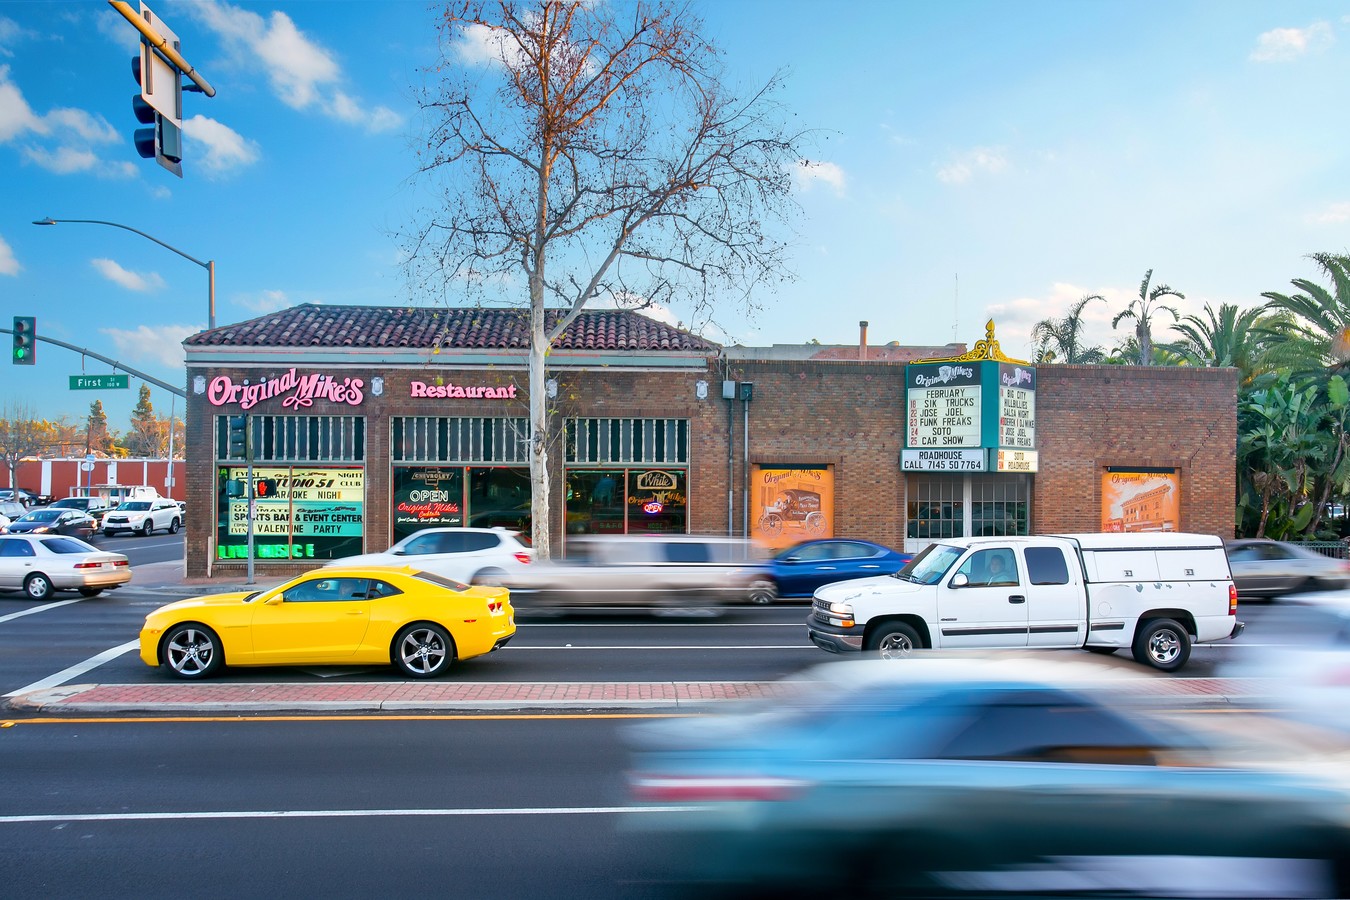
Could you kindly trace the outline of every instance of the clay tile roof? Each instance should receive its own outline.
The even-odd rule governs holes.
[[[438,345],[450,349],[528,349],[529,315],[524,309],[336,306],[304,304],[239,323],[219,327],[190,336],[184,343],[193,347],[220,346],[402,348],[430,350]],[[654,320],[631,310],[583,310],[554,345],[554,350],[716,352],[718,345],[678,328]],[[563,316],[561,309],[547,312],[550,325]]]

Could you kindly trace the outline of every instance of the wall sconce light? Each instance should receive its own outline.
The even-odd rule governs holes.
[[[196,375],[193,380],[193,392],[197,395],[205,394],[206,384],[206,378],[202,375]]]
[[[371,379],[371,386],[372,394],[377,397],[383,395],[384,381],[382,377],[376,376]]]
[[[546,380],[546,394],[548,398],[553,399],[557,397],[558,389],[558,384],[556,379],[551,378]]]
[[[703,380],[696,381],[695,390],[696,398],[700,400],[706,399],[708,395],[708,383]]]

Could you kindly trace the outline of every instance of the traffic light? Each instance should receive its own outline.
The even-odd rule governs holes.
[[[141,94],[132,97],[133,112],[138,122],[149,127],[137,129],[134,133],[134,144],[139,155],[145,158],[153,158],[175,175],[182,177],[181,98],[181,73],[158,57],[148,43],[143,43],[141,55],[133,58],[133,73],[137,82],[142,88]],[[164,113],[167,108],[172,114]]]
[[[35,365],[36,329],[36,318],[31,316],[15,316],[13,320],[13,348],[12,363],[18,365]]]
[[[255,486],[254,497],[261,499],[268,499],[276,496],[277,490],[277,480],[269,478],[260,478],[255,480]]]
[[[250,454],[250,444],[248,432],[249,428],[249,418],[246,414],[237,416],[230,416],[228,420],[228,452],[229,458],[248,458]]]

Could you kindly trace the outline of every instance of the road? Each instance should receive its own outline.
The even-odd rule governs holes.
[[[458,665],[451,678],[464,681],[546,682],[567,681],[768,681],[835,659],[807,643],[803,623],[808,610],[805,602],[729,609],[718,616],[600,609],[561,617],[522,610],[517,637],[505,651]],[[0,595],[0,694],[7,694],[74,668],[67,681],[130,684],[163,680],[163,674],[142,664],[129,643],[135,640],[145,613],[184,594],[182,588],[165,588],[163,581],[177,581],[176,571],[166,561],[182,558],[183,533],[173,536],[95,538],[100,545],[128,554],[134,569],[152,564],[168,578],[138,578],[129,586],[86,601],[67,593],[46,604],[35,604],[18,594]],[[1262,648],[1297,644],[1317,633],[1304,610],[1280,604],[1242,604],[1240,615],[1248,624],[1247,632],[1236,641],[1196,647],[1180,677],[1208,677],[1220,674]],[[222,679],[237,682],[397,681],[400,677],[388,667],[325,667],[308,669],[228,669]],[[1128,653],[1114,657],[1129,666]]]
[[[0,731],[6,789],[0,793],[0,881],[7,896],[288,897],[422,896],[631,898],[662,895],[665,876],[647,863],[642,847],[618,832],[626,754],[618,736],[627,720],[605,717],[567,718],[358,721],[26,722]]]

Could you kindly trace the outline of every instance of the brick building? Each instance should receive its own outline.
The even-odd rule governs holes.
[[[866,537],[899,547],[955,534],[1110,530],[1136,494],[1166,486],[1177,507],[1168,527],[1232,535],[1235,438],[1235,370],[1083,366],[1014,366],[998,354],[991,327],[969,355],[963,347],[867,347],[865,327],[858,348],[725,348],[632,312],[597,309],[575,320],[549,355],[551,522],[556,552],[575,534],[667,531],[749,535],[774,547],[822,534]],[[528,314],[522,310],[301,306],[188,338],[187,497],[190,509],[210,512],[188,517],[188,575],[238,574],[247,560],[246,459],[229,446],[230,419],[247,413],[253,449],[255,566],[277,574],[301,571],[327,559],[380,549],[417,528],[443,524],[529,527],[527,373]],[[985,389],[906,384],[944,366],[949,370],[987,369]],[[905,402],[928,392],[957,413],[925,419]],[[962,450],[943,449],[947,441],[967,441]]]

